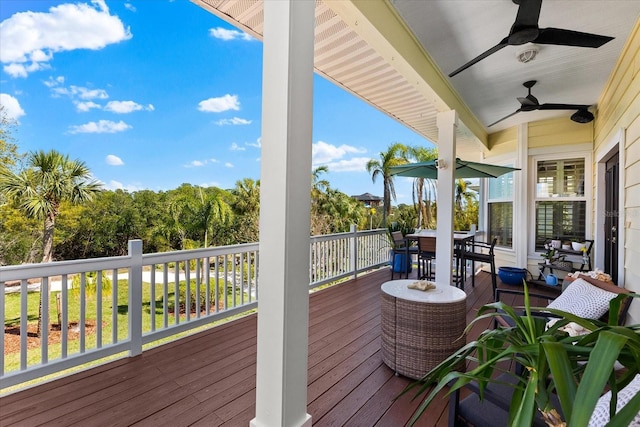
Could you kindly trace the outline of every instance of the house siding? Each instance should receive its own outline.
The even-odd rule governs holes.
[[[539,148],[553,147],[561,145],[568,145],[587,142],[591,143],[593,140],[593,125],[587,125],[574,122],[565,117],[560,118],[534,122],[529,123],[528,130],[529,137],[528,142],[528,149]]]
[[[624,269],[623,274],[625,287],[636,292],[640,292],[640,264],[636,261],[640,259],[640,18],[638,20],[598,101],[598,113],[594,129],[595,150],[606,145],[623,128],[624,146],[619,149],[624,150],[621,167],[623,168],[621,187],[625,203],[621,224],[624,240]],[[640,323],[640,302],[633,301],[629,313],[631,323]]]

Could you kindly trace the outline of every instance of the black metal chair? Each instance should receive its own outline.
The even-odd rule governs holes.
[[[495,381],[489,384],[483,392],[483,400],[480,399],[478,383],[473,382],[468,384],[464,387],[472,392],[463,399],[460,399],[460,390],[457,390],[450,395],[448,427],[464,426],[485,427],[508,426],[509,410],[514,388],[517,380],[517,373],[503,373],[498,376]],[[533,426],[545,427],[547,426],[539,412],[537,412],[534,419]],[[552,395],[551,399],[556,403],[556,407],[559,407],[557,396]]]
[[[475,287],[475,262],[480,262],[489,264],[490,268],[492,283],[492,292],[495,294],[497,283],[495,262],[494,249],[497,242],[497,238],[494,238],[490,244],[485,242],[473,241],[466,242],[465,246],[461,252],[462,264],[464,266],[467,260],[471,261],[472,269],[471,278],[472,276],[472,287]]]
[[[418,279],[433,279],[434,275],[432,269],[432,262],[436,256],[436,238],[428,236],[420,236],[418,239]]]

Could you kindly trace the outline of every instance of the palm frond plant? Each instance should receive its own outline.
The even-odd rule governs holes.
[[[640,410],[640,393],[633,397],[621,411],[615,413],[618,391],[625,387],[640,371],[640,325],[619,326],[617,316],[609,316],[609,322],[582,318],[556,309],[531,307],[528,290],[525,282],[524,313],[501,302],[487,304],[480,309],[476,317],[468,326],[466,332],[479,320],[501,316],[511,323],[512,327],[485,330],[479,337],[456,352],[416,382],[409,385],[402,393],[414,392],[424,399],[410,423],[412,426],[440,392],[449,386],[449,394],[473,381],[478,384],[481,399],[487,386],[506,370],[502,368],[515,362],[524,368],[517,373],[508,371],[518,379],[514,382],[509,414],[509,426],[531,426],[537,410],[541,413],[543,419],[549,426],[586,426],[603,391],[610,388],[612,392],[609,426],[628,426]],[[571,336],[561,329],[572,321],[589,331],[586,335]],[[618,313],[623,299],[638,294],[623,294],[610,301],[610,313]],[[551,327],[547,326],[548,318],[537,315],[540,310],[559,319]],[[616,361],[623,365],[623,369],[614,371]],[[555,393],[560,407],[550,398]],[[460,370],[469,362],[468,371]]]

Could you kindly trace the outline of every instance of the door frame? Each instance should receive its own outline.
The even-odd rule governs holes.
[[[618,211],[619,215],[618,220],[618,281],[617,286],[624,286],[624,264],[625,254],[624,250],[625,230],[623,221],[624,217],[625,193],[624,171],[625,159],[625,128],[620,128],[609,140],[609,141],[597,150],[595,154],[595,168],[596,172],[595,181],[596,187],[595,191],[594,240],[594,267],[603,268],[605,252],[603,243],[605,238],[604,230],[606,215],[605,208],[606,194],[605,182],[606,162],[617,150],[619,157],[619,188],[622,190],[619,196]]]

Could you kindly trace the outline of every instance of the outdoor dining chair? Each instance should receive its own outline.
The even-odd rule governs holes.
[[[420,280],[425,279],[433,279],[434,273],[432,270],[432,263],[436,256],[436,238],[429,236],[420,236],[418,239],[418,277]]]
[[[466,261],[471,261],[472,271],[471,275],[473,288],[475,285],[475,262],[480,262],[490,264],[490,269],[492,284],[492,291],[495,295],[497,284],[494,249],[497,242],[497,238],[493,238],[491,243],[487,243],[473,240],[474,241],[467,241],[462,249],[461,257],[462,259],[462,265],[465,265]]]

